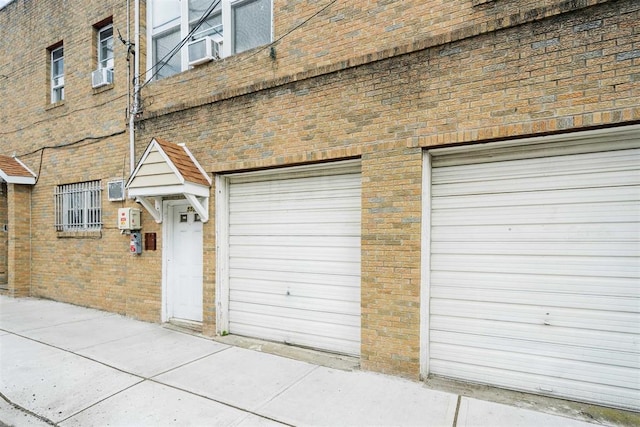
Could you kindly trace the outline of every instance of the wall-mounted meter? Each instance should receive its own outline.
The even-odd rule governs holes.
[[[141,229],[141,213],[140,209],[132,208],[118,208],[118,228],[121,230],[137,230]]]

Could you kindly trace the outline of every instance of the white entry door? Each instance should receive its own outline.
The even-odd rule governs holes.
[[[203,296],[203,237],[202,233],[203,227],[200,218],[188,204],[169,205],[169,227],[166,264],[167,268],[166,300],[167,304],[167,314],[168,320],[175,319],[201,322],[203,317],[203,308],[202,304]]]

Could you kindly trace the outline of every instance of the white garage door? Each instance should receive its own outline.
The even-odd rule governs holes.
[[[360,247],[361,225],[361,179],[359,163],[350,162],[312,168],[292,169],[282,172],[243,175],[229,178],[229,333],[238,334],[353,355],[360,354]]]
[[[428,360],[431,373],[515,389],[640,410],[640,148],[640,133],[637,129],[601,132],[577,139],[520,141],[517,145],[507,144],[431,151],[430,307]]]

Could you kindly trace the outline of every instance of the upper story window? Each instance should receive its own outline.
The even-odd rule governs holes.
[[[51,90],[50,97],[51,103],[53,103],[64,100],[64,49],[62,45],[59,46],[50,50],[50,66],[51,74],[50,78]]]
[[[193,41],[208,37],[214,41],[221,57],[233,55],[255,47],[270,43],[272,39],[272,0],[149,0],[148,5],[148,23],[150,43],[147,68],[151,70],[149,76],[154,74],[157,79],[169,76],[188,69],[190,59],[188,42],[178,49],[180,42],[188,37],[192,31],[189,41]],[[203,48],[199,45],[196,49]]]
[[[107,68],[112,70],[114,65],[113,26],[109,24],[97,30],[97,47],[98,69]]]
[[[101,205],[101,191],[100,180],[91,181],[60,185],[56,186],[55,199],[55,226],[57,231],[77,231],[100,230],[102,226]]]
[[[262,45],[267,44],[271,42],[271,0],[247,0],[234,2],[231,6],[232,18],[232,36],[233,52],[238,53]]]
[[[109,18],[94,25],[95,49],[96,54],[95,57],[96,66],[91,75],[91,82],[94,89],[113,84],[114,54],[114,39],[112,19]]]

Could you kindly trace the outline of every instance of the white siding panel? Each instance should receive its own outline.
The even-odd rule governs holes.
[[[175,175],[174,172],[166,161],[156,163],[152,163],[146,162],[141,165],[140,166],[136,175],[137,176],[159,175],[166,174],[171,174]]]
[[[474,155],[453,151],[433,152],[431,183],[430,302],[429,368],[432,373],[511,388],[638,410],[640,405],[640,238],[640,138],[637,133],[632,141],[629,137],[609,145],[602,136],[599,141],[535,146],[537,156],[525,155],[527,147],[473,148]]]
[[[353,355],[360,354],[360,292],[361,180],[359,170],[330,167],[330,173],[318,169],[307,173],[303,170],[297,170],[289,175],[280,171],[273,175],[265,174],[242,176],[231,180],[229,191],[229,331],[233,333]]]
[[[168,174],[140,176],[136,176],[135,178],[129,186],[131,188],[138,188],[155,187],[181,184],[180,179],[173,173]]]

